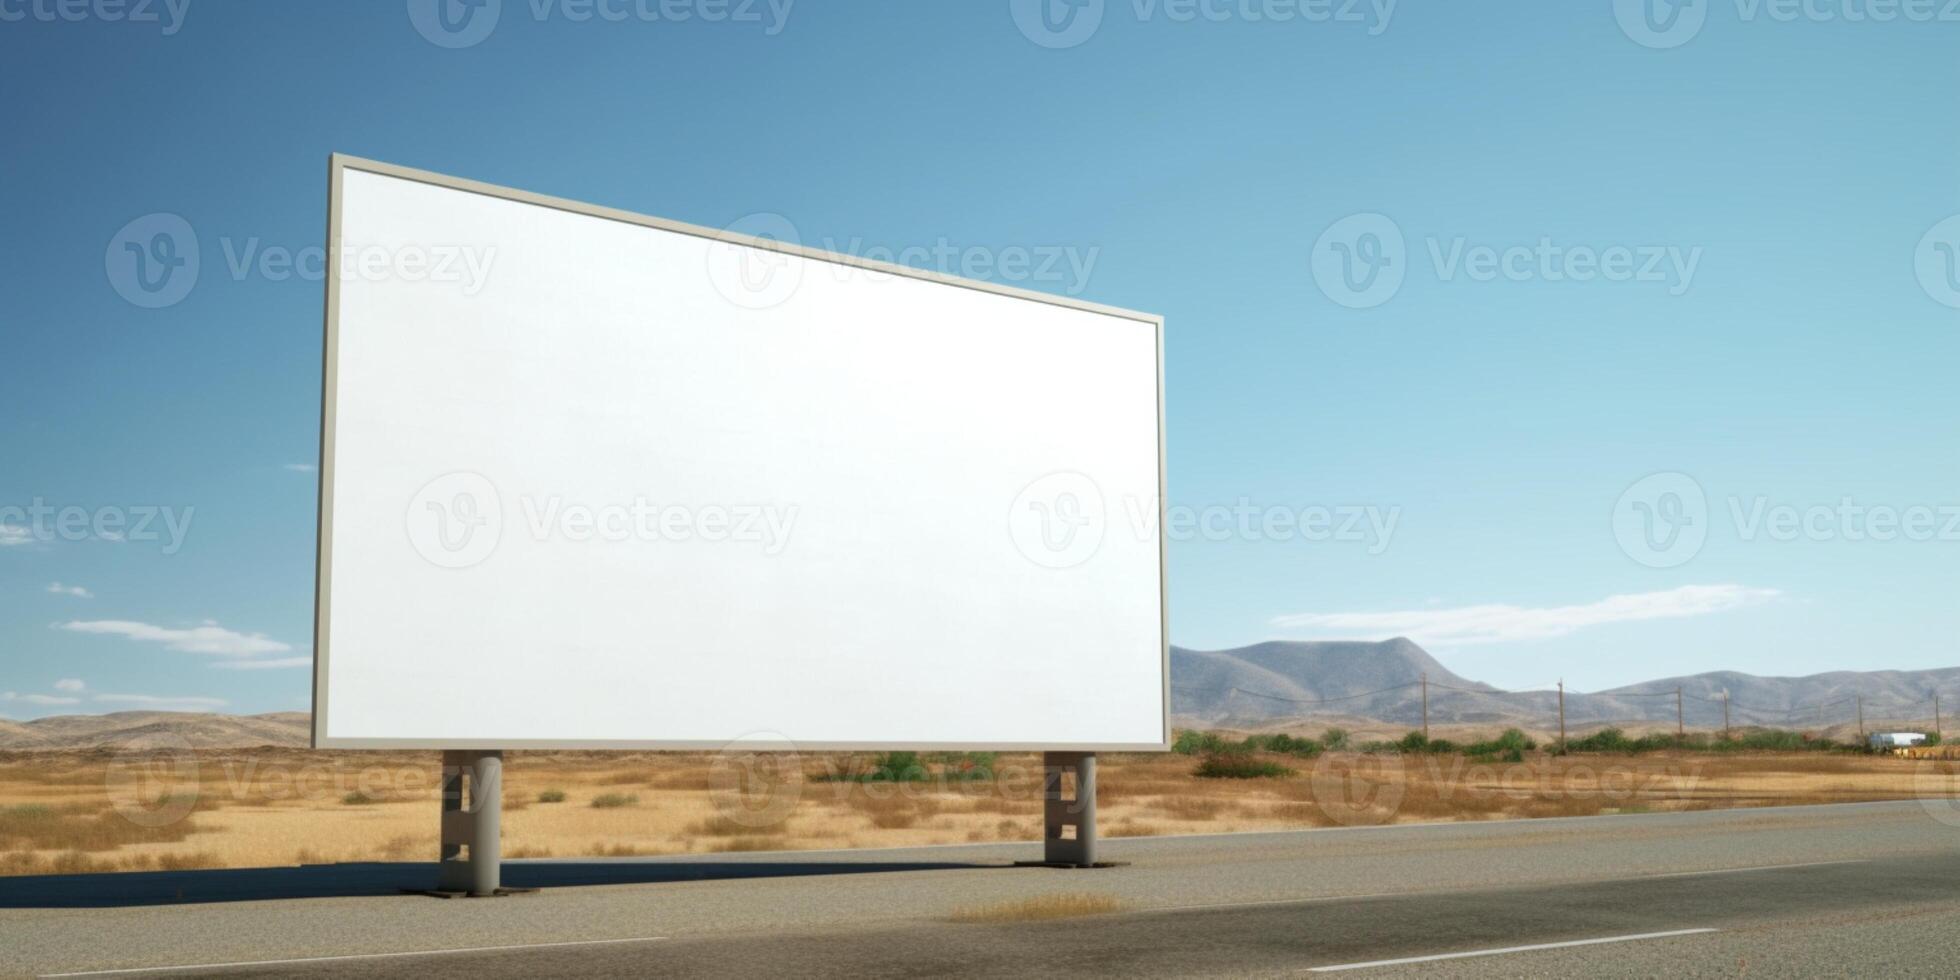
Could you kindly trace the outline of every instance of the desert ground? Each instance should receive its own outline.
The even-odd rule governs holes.
[[[1450,756],[1327,752],[1316,757],[1270,756],[1286,772],[1265,778],[1199,778],[1195,757],[1176,754],[1109,755],[1100,760],[1100,827],[1106,838],[1416,822],[1571,816],[1955,796],[1960,764],[1820,752],[1555,756],[1537,751],[1511,762]],[[266,748],[135,753],[95,750],[0,753],[0,875],[428,860],[436,857],[440,763],[435,753],[363,753]],[[827,849],[1038,840],[1040,829],[1038,755],[921,755],[892,781],[891,759],[872,755],[724,755],[518,752],[505,757],[505,857],[629,856],[763,850]]]

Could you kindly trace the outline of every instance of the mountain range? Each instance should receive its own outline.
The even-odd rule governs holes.
[[[1172,714],[1179,723],[1212,727],[1262,727],[1317,718],[1359,718],[1412,727],[1422,723],[1425,675],[1430,724],[1486,725],[1507,724],[1546,728],[1556,724],[1559,695],[1555,688],[1508,692],[1456,675],[1410,639],[1400,638],[1377,642],[1268,642],[1231,650],[1203,651],[1171,648]],[[1661,679],[1597,692],[1565,692],[1565,715],[1569,725],[1672,725],[1677,719],[1677,700],[1689,728],[1717,728],[1724,724],[1724,700],[1728,700],[1728,722],[1736,726],[1823,728],[1857,724],[1861,697],[1867,727],[1927,725],[1933,720],[1935,691],[1955,698],[1941,707],[1960,707],[1960,668],[1919,671],[1836,672],[1800,677],[1768,677],[1724,671]]]
[[[1555,689],[1507,692],[1453,673],[1413,641],[1401,638],[1378,642],[1339,641],[1271,642],[1221,651],[1170,649],[1173,722],[1184,727],[1267,729],[1365,721],[1392,728],[1420,726],[1424,716],[1425,679],[1430,725],[1555,729],[1559,696]],[[1565,718],[1573,729],[1606,725],[1670,727],[1676,722],[1677,697],[1688,728],[1712,729],[1724,725],[1723,700],[1728,699],[1730,725],[1841,731],[1856,730],[1862,701],[1864,728],[1932,726],[1935,691],[1952,696],[1941,708],[1960,708],[1960,668],[1919,671],[1845,671],[1798,677],[1768,677],[1725,671],[1668,678],[1597,692],[1565,692]],[[254,746],[304,747],[309,742],[310,715],[301,712],[242,715],[161,712],[122,712],[113,714],[56,716],[22,722],[0,719],[0,750],[71,749],[151,747],[178,739],[200,749]]]

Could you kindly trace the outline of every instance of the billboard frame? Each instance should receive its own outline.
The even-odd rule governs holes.
[[[329,159],[329,180],[321,402],[316,508],[317,512],[311,746],[316,749],[401,750],[449,749],[715,751],[733,746],[755,751],[870,751],[887,750],[1051,752],[1167,752],[1171,744],[1166,520],[1168,511],[1164,385],[1164,317],[1156,315],[792,244],[333,152]],[[1158,493],[1156,522],[1160,648],[1160,742],[1150,743],[944,742],[800,742],[739,737],[733,740],[681,740],[329,738],[327,675],[330,653],[333,488],[341,267],[341,208],[344,174],[350,170],[395,178],[488,197],[860,269],[1129,320],[1152,329],[1155,348]],[[441,699],[431,699],[430,712],[445,710]],[[455,705],[453,710],[469,711],[468,705]]]

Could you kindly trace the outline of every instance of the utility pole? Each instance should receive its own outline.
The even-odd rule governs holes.
[[[1428,686],[1427,675],[1426,671],[1421,674],[1422,731],[1425,742],[1429,739],[1430,731]]]
[[[1557,698],[1558,706],[1559,740],[1559,748],[1562,755],[1565,751],[1567,738],[1566,729],[1564,683],[1562,679],[1558,683],[1558,694]]]
[[[1859,742],[1864,743],[1867,739],[1865,726],[1862,695],[1857,695],[1857,715],[1859,735]]]
[[[1936,690],[1932,692],[1932,698],[1934,711],[1935,731],[1935,737],[1943,741],[1943,736],[1940,697]]]
[[[1726,690],[1723,694],[1724,734],[1724,741],[1732,740],[1730,717],[1730,695]]]
[[[1682,686],[1677,686],[1677,742],[1685,739],[1685,721],[1683,691]]]

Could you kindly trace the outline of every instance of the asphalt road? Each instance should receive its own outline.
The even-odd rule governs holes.
[[[561,976],[797,975],[802,976],[1263,975],[1352,966],[1356,975],[1477,976],[1809,976],[1823,974],[1955,975],[1960,960],[1960,831],[1949,812],[1909,803],[1114,841],[1105,848],[1128,867],[1077,872],[1004,866],[1032,854],[1033,844],[603,862],[512,862],[506,878],[555,883],[535,897],[450,901],[374,893],[393,875],[419,881],[428,865],[382,865],[288,871],[285,899],[276,879],[139,875],[0,881],[0,969],[41,974],[179,966],[174,975]],[[950,921],[959,910],[1057,892],[1091,892],[1120,902],[1117,913],[1061,921],[978,925]]]

